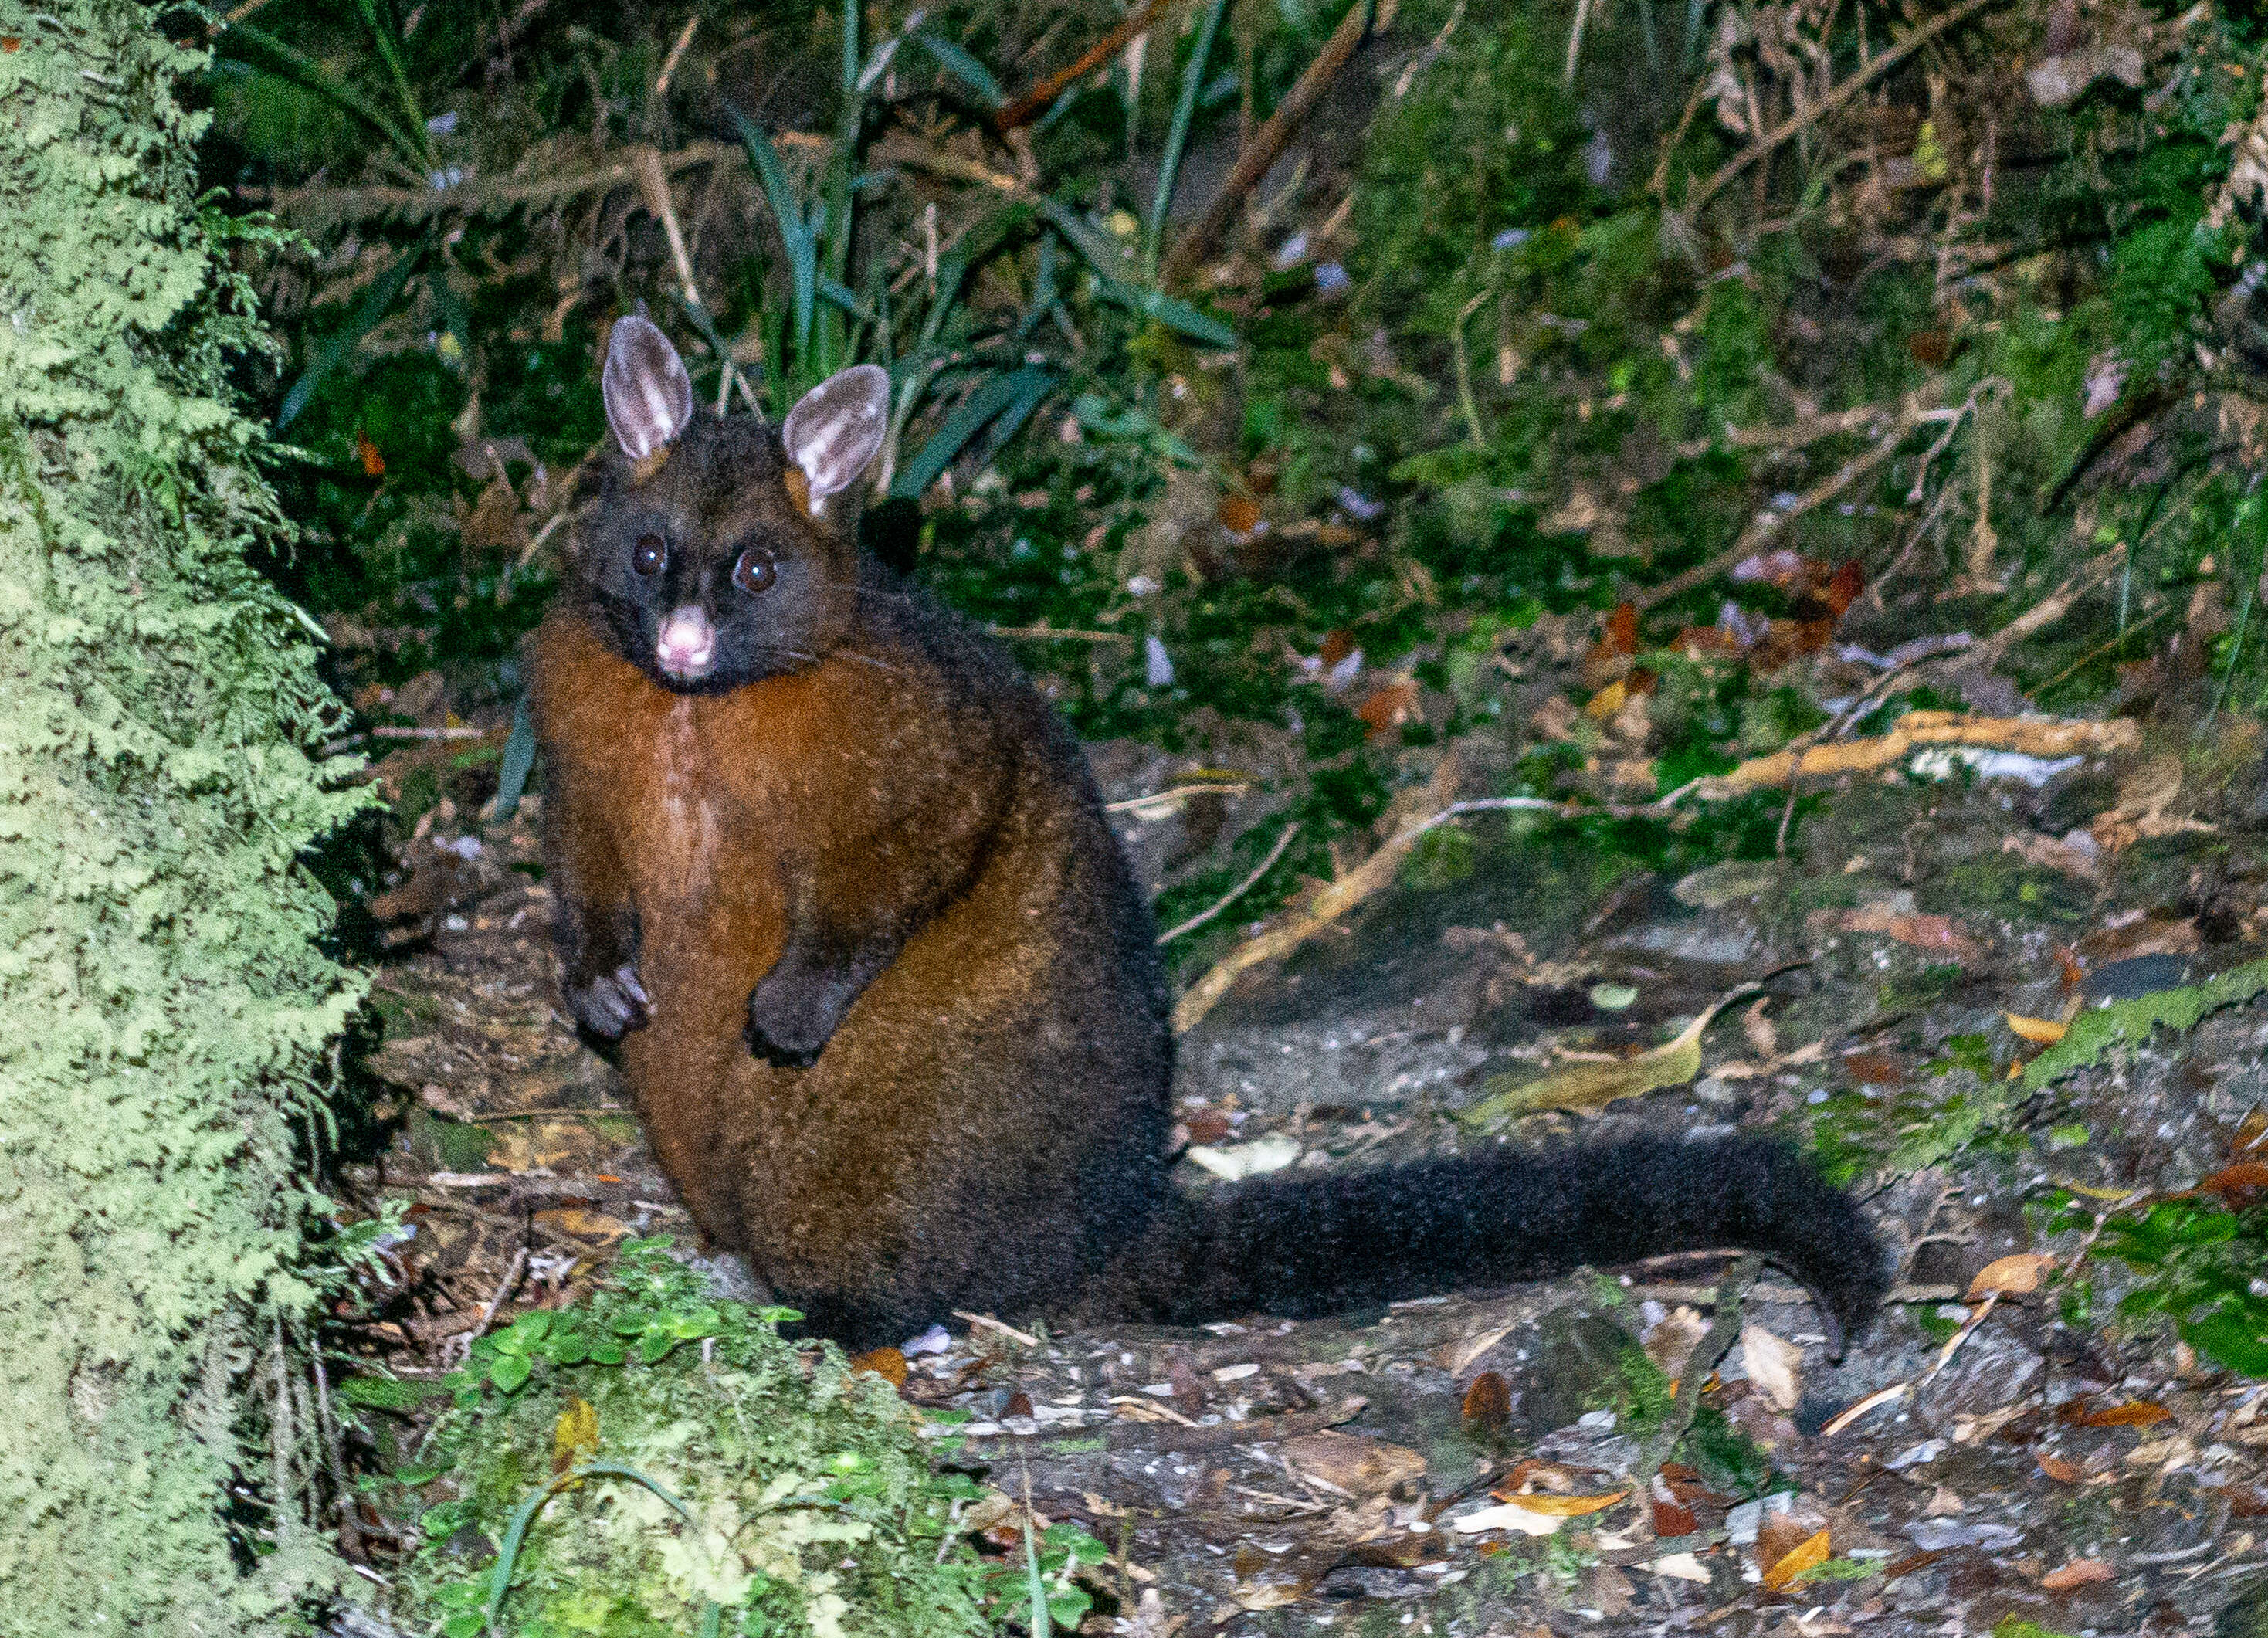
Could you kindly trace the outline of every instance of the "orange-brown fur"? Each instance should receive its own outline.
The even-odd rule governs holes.
[[[1102,948],[1090,926],[1125,889],[1122,867],[1067,734],[1015,675],[948,616],[875,584],[850,616],[848,652],[717,695],[673,692],[625,658],[572,602],[548,621],[536,639],[535,705],[544,734],[553,871],[563,900],[636,909],[642,933],[636,963],[652,1001],[650,1022],[623,1037],[622,1064],[657,1150],[706,1236],[742,1253],[775,1289],[837,1323],[931,1312],[938,1300],[1040,1301],[1093,1273],[1100,1249],[1076,1227],[1116,1200],[1082,1198],[1089,1156],[1113,1125],[1152,1158],[1162,1146],[1164,1054],[1154,966]],[[841,924],[920,915],[920,923],[808,1069],[781,1068],[750,1053],[742,1025],[750,992],[780,956],[791,891]],[[1092,1052],[1117,1052],[1144,1092],[1116,1110],[1092,1103]],[[734,505],[816,534],[778,472]],[[1012,1252],[1021,1222],[1072,1224],[1040,1254]],[[1000,1290],[1001,1258],[1021,1265]]]

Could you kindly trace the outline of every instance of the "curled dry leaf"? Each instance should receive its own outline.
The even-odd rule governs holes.
[[[2004,1012],[2004,1017],[2009,1029],[2021,1039],[2033,1044],[2048,1045],[2061,1040],[2068,1028],[2067,1023]]]
[[[902,1387],[909,1378],[909,1365],[904,1354],[896,1347],[885,1346],[858,1355],[848,1361],[852,1371],[877,1375],[895,1387]]]
[[[1776,1592],[1784,1590],[1806,1571],[1825,1562],[1830,1553],[1830,1532],[1822,1528],[1782,1556],[1764,1573],[1763,1584],[1766,1590]]]
[[[2018,1253],[1996,1259],[1979,1271],[1969,1286],[1965,1300],[1974,1302],[1989,1294],[2021,1295],[2036,1291],[2045,1273],[2056,1265],[2056,1258],[2046,1253]]]
[[[2043,1451],[2035,1451],[2036,1459],[2041,1471],[2058,1482],[2068,1484],[2080,1484],[2085,1479],[2085,1470],[2076,1464]]]
[[[1477,1534],[1493,1531],[1510,1531],[1537,1537],[1554,1535],[1564,1522],[1563,1516],[1548,1515],[1509,1503],[1504,1503],[1450,1519],[1453,1529],[1463,1534]]]
[[[2044,1590],[2057,1593],[2069,1592],[2082,1587],[2112,1580],[2114,1573],[2110,1566],[2099,1560],[2083,1559],[2070,1562],[2043,1576],[2040,1583]]]
[[[1793,1412],[1801,1398],[1801,1349],[1752,1320],[1743,1324],[1741,1338],[1749,1380],[1781,1413]]]

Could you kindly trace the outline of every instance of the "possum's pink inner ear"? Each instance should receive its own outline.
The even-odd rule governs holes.
[[[804,475],[814,512],[824,498],[845,489],[857,481],[880,450],[886,428],[890,383],[887,371],[874,365],[861,365],[839,372],[804,395],[789,413],[782,427],[782,441],[789,459]]]
[[[675,439],[689,420],[693,406],[691,382],[683,364],[666,336],[648,320],[632,314],[617,320],[613,327],[602,374],[602,395],[608,422],[622,449],[635,461],[644,461]]]

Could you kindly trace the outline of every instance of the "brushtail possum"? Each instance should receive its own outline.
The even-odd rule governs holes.
[[[778,426],[696,410],[683,364],[652,323],[629,316],[614,325],[601,380],[613,441],[563,595],[536,638],[534,698],[548,765],[547,849],[568,1005],[587,1029],[615,1041],[652,1144],[703,1234],[737,1253],[818,1332],[857,1347],[897,1339],[957,1310],[1181,1323],[1256,1310],[1290,1317],[1690,1249],[1742,1246],[1768,1254],[1809,1284],[1835,1338],[1865,1323],[1886,1287],[1883,1254],[1855,1206],[1786,1145],[1749,1136],[1638,1140],[1531,1153],[1511,1147],[1372,1170],[1260,1179],[1185,1197],[1168,1180],[1172,1031],[1152,925],[1072,734],[991,639],[858,551],[854,489],[882,444],[889,391],[885,371],[858,365],[813,388]]]

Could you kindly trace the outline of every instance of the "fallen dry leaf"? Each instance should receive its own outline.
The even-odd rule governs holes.
[[[2007,1013],[2004,1013],[2004,1017],[2011,1031],[2028,1043],[2042,1045],[2052,1044],[2060,1040],[2067,1031],[2068,1025],[2063,1022]]]
[[[1743,1033],[1751,1048],[1763,1057],[1769,1059],[1778,1056],[1778,1039],[1775,1027],[1764,1015],[1771,998],[1760,997],[1742,1013],[1741,1022]]]
[[[1801,1398],[1801,1350],[1757,1323],[1751,1321],[1743,1324],[1741,1339],[1749,1382],[1781,1413],[1793,1412]]]
[[[2191,1190],[2184,1192],[2185,1195],[2211,1194],[2219,1195],[2232,1210],[2242,1210],[2258,1203],[2264,1192],[2268,1192],[2268,1161],[2249,1160],[2236,1162],[2204,1178]]]
[[[2146,1428],[2170,1419],[2173,1413],[2164,1406],[2150,1401],[2136,1400],[2090,1410],[2080,1404],[2068,1406],[2060,1413],[2064,1420],[2073,1425],[2088,1428],[2124,1427]]]
[[[547,1228],[578,1239],[610,1241],[623,1238],[631,1232],[630,1225],[606,1214],[572,1207],[563,1207],[536,1212],[533,1221]]]
[[[1698,1527],[1697,1516],[1690,1509],[1677,1502],[1665,1502],[1657,1498],[1652,1502],[1652,1518],[1653,1532],[1657,1539],[1668,1539],[1692,1534]]]
[[[1487,1434],[1501,1433],[1509,1425],[1512,1404],[1508,1385],[1501,1374],[1490,1369],[1476,1376],[1463,1397],[1462,1413],[1466,1423]]]
[[[1537,1538],[1555,1534],[1565,1521],[1563,1516],[1548,1515],[1506,1502],[1451,1519],[1451,1527],[1461,1533],[1477,1534],[1493,1531],[1513,1531]]]
[[[1216,510],[1216,519],[1222,528],[1233,534],[1242,535],[1250,534],[1261,520],[1261,510],[1257,503],[1248,497],[1233,494],[1223,498]]]
[[[1863,1085],[1900,1085],[1906,1079],[1904,1068],[1896,1060],[1878,1053],[1861,1051],[1844,1055],[1841,1061],[1846,1071]]]
[[[1878,904],[1852,908],[1814,911],[1807,919],[1807,930],[1814,933],[1878,933],[1912,948],[1964,964],[1976,963],[1986,955],[1985,947],[1953,919],[1943,915],[1904,913]]]
[[[2078,1465],[2043,1451],[2035,1451],[2036,1459],[2040,1469],[2051,1478],[2061,1483],[2076,1484],[2083,1482],[2086,1471]]]
[[[1996,1259],[1979,1271],[1969,1286],[1965,1300],[1974,1302],[1990,1293],[1998,1292],[2006,1295],[2021,1295],[2036,1292],[2045,1272],[2056,1265],[2056,1258],[2045,1253],[2018,1253]]]
[[[1390,682],[1378,689],[1356,707],[1356,713],[1367,726],[1373,739],[1383,735],[1409,719],[1415,712],[1419,690],[1416,681],[1405,678]]]
[[[1828,1530],[1821,1529],[1777,1561],[1764,1573],[1763,1584],[1766,1590],[1778,1592],[1785,1590],[1803,1572],[1825,1562],[1830,1552],[1830,1535]]]
[[[595,1407],[586,1399],[575,1396],[556,1419],[553,1433],[552,1469],[556,1475],[569,1472],[580,1458],[596,1451],[600,1441],[599,1420]]]
[[[1614,1102],[1692,1081],[1702,1067],[1701,1035],[1720,1009],[1749,992],[1754,985],[1743,985],[1712,1002],[1670,1042],[1626,1059],[1577,1062],[1536,1079],[1521,1081],[1511,1075],[1491,1076],[1484,1085],[1484,1098],[1458,1117],[1470,1125],[1556,1109],[1589,1114]]]
[[[2064,1593],[2086,1586],[2112,1580],[2114,1573],[2109,1565],[2098,1560],[2086,1559],[2073,1561],[2043,1576],[2040,1585],[2051,1592]]]
[[[1248,1143],[1220,1147],[1194,1145],[1185,1152],[1185,1158],[1226,1181],[1233,1182],[1287,1168],[1301,1158],[1302,1146],[1287,1133],[1270,1133]]]
[[[1509,1505],[1549,1516],[1560,1518],[1581,1516],[1606,1510],[1624,1500],[1632,1493],[1627,1487],[1610,1493],[1593,1495],[1508,1494],[1492,1491],[1491,1495]]]
[[[1415,1450],[1377,1439],[1325,1429],[1286,1441],[1281,1448],[1285,1465],[1329,1487],[1356,1497],[1381,1494],[1422,1475],[1426,1467],[1425,1458]]]
[[[1689,1551],[1667,1555],[1645,1563],[1642,1568],[1656,1575],[1695,1583],[1705,1586],[1710,1583],[1711,1578],[1707,1570],[1699,1561],[1695,1554]]]
[[[903,1354],[896,1347],[885,1346],[856,1356],[848,1362],[854,1372],[865,1372],[880,1376],[895,1387],[902,1387],[909,1377],[909,1364]]]

